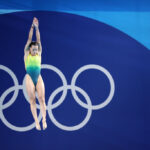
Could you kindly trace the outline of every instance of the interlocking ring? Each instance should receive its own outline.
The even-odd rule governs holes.
[[[110,73],[104,68],[98,65],[87,65],[82,67],[78,70],[77,70],[72,79],[71,83],[72,89],[71,91],[73,96],[77,103],[78,103],[83,107],[87,109],[88,109],[89,106],[81,101],[77,95],[76,93],[75,86],[76,81],[79,75],[84,71],[90,69],[96,69],[102,72],[106,75],[109,80],[110,86],[110,91],[109,95],[106,100],[103,103],[96,105],[93,106],[92,104],[92,109],[95,110],[100,109],[104,107],[110,103],[110,101],[111,101],[114,94],[115,87],[113,78],[112,77]]]
[[[4,101],[6,96],[13,91],[21,89],[23,89],[22,85],[17,85],[19,86],[14,86],[6,90],[2,95],[0,99],[0,117],[2,121],[6,126],[15,131],[21,131],[19,132],[26,131],[33,129],[35,127],[35,123],[32,123],[32,124],[25,127],[17,127],[8,122],[4,116],[3,111],[3,107],[2,109],[3,103]],[[38,119],[40,122],[42,118],[41,111],[38,118]]]
[[[97,110],[103,108],[110,103],[114,95],[115,90],[115,86],[113,78],[109,72],[109,71],[104,68],[104,67],[94,64],[92,64],[86,65],[78,69],[73,76],[72,80],[71,81],[71,85],[67,85],[67,81],[65,77],[61,71],[57,68],[54,66],[46,64],[42,64],[41,67],[42,69],[46,69],[54,71],[60,77],[63,84],[62,86],[53,91],[48,100],[48,106],[47,104],[46,108],[48,111],[49,117],[55,125],[59,128],[63,130],[70,131],[78,130],[87,124],[92,114],[92,110]],[[100,104],[96,105],[92,105],[91,99],[85,91],[79,87],[75,85],[78,77],[83,71],[87,70],[90,69],[95,69],[100,71],[105,74],[109,81],[110,85],[110,91],[108,96],[105,101]],[[67,90],[71,90],[72,95],[77,103],[82,107],[86,108],[88,110],[85,118],[82,122],[77,125],[73,126],[67,126],[60,123],[56,120],[52,112],[52,109],[54,109],[61,105],[65,99],[67,95]],[[8,122],[4,116],[3,111],[3,110],[7,108],[14,103],[18,95],[18,91],[22,89],[26,100],[29,102],[29,99],[26,92],[25,83],[25,77],[24,77],[22,85],[18,85],[18,81],[15,75],[11,70],[6,67],[2,65],[0,65],[0,69],[1,69],[7,72],[12,78],[14,82],[14,86],[9,88],[4,92],[0,98],[0,117],[2,122],[9,128],[16,131],[24,132],[32,129],[35,127],[35,123],[32,123],[32,124],[25,127],[17,127]],[[3,105],[3,103],[7,95],[14,91],[14,93],[12,97],[7,103]],[[53,105],[52,103],[56,95],[63,90],[62,96]],[[76,91],[80,92],[84,97],[87,103],[87,104],[82,102],[78,96],[77,97]],[[39,121],[41,121],[42,116],[40,111],[40,113],[38,117]],[[40,109],[40,107],[37,103],[37,108]],[[38,98],[37,94],[36,92],[36,97]]]

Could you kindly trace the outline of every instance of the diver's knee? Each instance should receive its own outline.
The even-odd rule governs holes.
[[[30,103],[31,105],[35,105],[36,101],[35,100],[35,96],[31,96],[30,99]]]
[[[39,99],[39,103],[43,104],[44,102],[45,104],[45,97],[43,96],[39,96],[38,99]]]

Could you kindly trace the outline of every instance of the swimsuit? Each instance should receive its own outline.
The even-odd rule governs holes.
[[[35,86],[36,86],[38,80],[39,74],[40,76],[41,66],[41,56],[38,55],[38,54],[34,56],[33,56],[30,54],[29,54],[26,59],[25,62],[25,66],[27,74],[29,74]]]

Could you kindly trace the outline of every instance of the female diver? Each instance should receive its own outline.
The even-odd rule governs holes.
[[[47,127],[46,118],[46,113],[45,94],[45,88],[44,83],[42,77],[40,73],[41,69],[41,59],[42,49],[41,45],[39,27],[39,23],[37,18],[34,18],[33,21],[32,26],[31,26],[28,39],[24,49],[24,58],[26,73],[27,71],[26,78],[26,89],[28,96],[30,100],[30,106],[33,117],[35,121],[36,127],[37,130],[41,130],[41,128],[37,117],[36,102],[36,98],[35,93],[37,90],[39,105],[40,103],[40,107],[42,114],[43,119],[42,120],[43,129],[44,131]],[[36,41],[32,41],[32,38],[34,27],[36,31]]]

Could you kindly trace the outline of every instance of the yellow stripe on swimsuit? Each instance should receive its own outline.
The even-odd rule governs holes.
[[[28,74],[29,74],[32,79],[33,82],[36,87],[36,85],[38,80],[39,74],[40,76],[41,66],[41,56],[37,55],[33,56],[30,54],[29,54],[26,59],[25,62],[25,66],[27,73]]]

